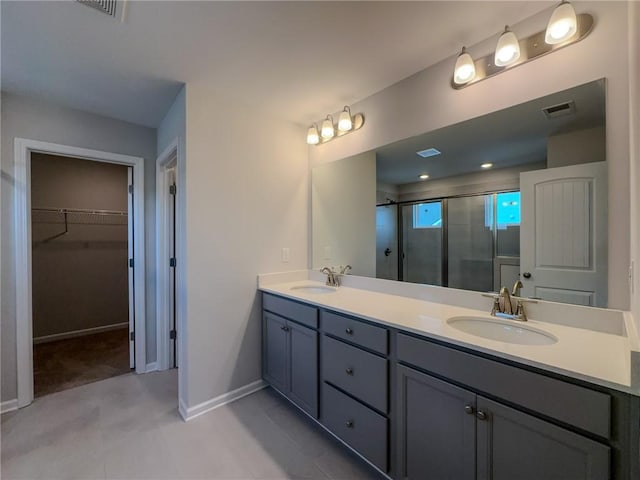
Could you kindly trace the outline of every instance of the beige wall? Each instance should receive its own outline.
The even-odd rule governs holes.
[[[146,293],[146,341],[147,363],[155,361],[156,351],[155,322],[155,278],[154,274],[155,254],[155,176],[156,130],[96,115],[14,95],[3,93],[1,97],[2,106],[1,119],[1,192],[2,196],[1,229],[1,289],[1,361],[2,401],[15,399],[17,395],[15,300],[15,281],[13,249],[14,235],[13,223],[14,171],[14,138],[18,137],[141,157],[145,158],[145,203]]]
[[[582,41],[487,80],[457,91],[449,86],[458,46],[452,46],[451,57],[396,84],[352,106],[353,112],[364,112],[366,119],[364,127],[359,131],[327,144],[308,148],[312,166],[350,156],[412,136],[470,119],[559,91],[605,77],[607,81],[606,131],[610,197],[609,206],[609,277],[610,307],[629,309],[629,290],[627,284],[630,244],[629,120],[628,7],[627,2],[572,2],[578,13],[589,12],[595,16],[595,26],[590,35]],[[523,35],[544,29],[552,7],[512,27]],[[489,39],[481,44],[469,47],[471,54],[479,56],[491,52],[495,47],[495,39]]]
[[[68,233],[60,235],[64,231],[63,214],[35,211],[32,215],[33,336],[36,340],[42,337],[128,322],[127,216],[68,215]],[[37,208],[106,210],[127,212],[127,199],[128,172],[126,166],[34,153],[31,158],[31,206]]]
[[[634,314],[637,329],[640,333],[640,3],[630,1],[628,18],[629,32],[629,43],[630,47],[628,58],[630,67],[629,72],[630,85],[629,92],[630,116],[630,129],[632,133],[630,137],[631,169],[630,181],[632,194],[631,201],[631,241],[632,249],[631,253],[634,264],[633,278],[634,290],[632,297],[631,308]]]
[[[256,290],[257,273],[305,269],[308,261],[308,238],[309,184],[305,128],[263,114],[254,106],[231,103],[214,90],[206,79],[188,84],[186,92],[186,187],[186,247],[187,317],[182,346],[188,367],[181,397],[186,407],[192,407],[261,378],[261,302]],[[282,247],[290,248],[290,262],[281,261]]]
[[[312,241],[313,257],[312,268],[317,269],[328,266],[352,265],[351,273],[358,276],[376,277],[376,156],[373,151],[341,161],[319,166],[312,171]]]
[[[551,168],[567,166],[586,163],[599,162],[606,160],[606,133],[604,127],[596,127],[552,136],[548,138],[547,149],[547,167]]]

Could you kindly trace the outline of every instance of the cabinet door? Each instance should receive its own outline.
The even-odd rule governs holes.
[[[479,419],[477,423],[478,433],[477,447],[478,455],[478,480],[601,480],[610,478],[610,448],[592,440],[526,414],[478,396],[477,405]]]
[[[273,386],[283,393],[287,393],[288,377],[288,340],[287,323],[285,319],[269,313],[264,313],[263,318],[263,378]]]
[[[475,394],[409,368],[398,365],[399,404],[401,439],[400,451],[404,451],[402,478],[416,480],[432,479],[445,480],[462,480],[475,478],[475,443],[476,439],[475,402]]]
[[[289,340],[290,344],[290,384],[288,394],[289,398],[315,418],[318,418],[318,333],[313,330],[291,322],[286,322],[289,329],[290,336]]]

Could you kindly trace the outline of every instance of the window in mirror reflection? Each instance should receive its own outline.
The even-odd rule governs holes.
[[[441,202],[433,202],[429,203],[421,203],[413,206],[413,228],[438,228],[442,226],[442,206]]]

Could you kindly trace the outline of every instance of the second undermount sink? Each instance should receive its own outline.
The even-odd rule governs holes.
[[[536,328],[523,325],[514,321],[496,319],[480,317],[464,316],[448,318],[447,324],[460,331],[488,339],[509,343],[527,345],[549,345],[557,343],[558,339],[549,333],[543,331]]]
[[[336,289],[332,287],[319,285],[302,285],[298,286],[291,287],[291,290],[298,291],[302,293],[323,294],[328,293],[332,293],[336,291]]]

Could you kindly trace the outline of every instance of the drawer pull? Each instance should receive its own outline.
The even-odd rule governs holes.
[[[349,367],[345,370],[348,375],[353,375],[354,373],[354,372],[353,368]]]
[[[281,326],[281,329],[286,332],[287,331],[289,331],[289,327],[285,326]]]
[[[483,420],[483,421],[487,419],[487,414],[484,412],[479,410],[476,414],[476,415],[479,420]]]
[[[474,409],[472,405],[467,405],[464,407],[465,413],[470,414],[474,414]]]
[[[353,329],[348,327],[345,330],[346,334],[352,335],[353,333]]]
[[[353,420],[347,420],[345,423],[346,427],[348,428],[352,428],[354,427],[354,423]]]

